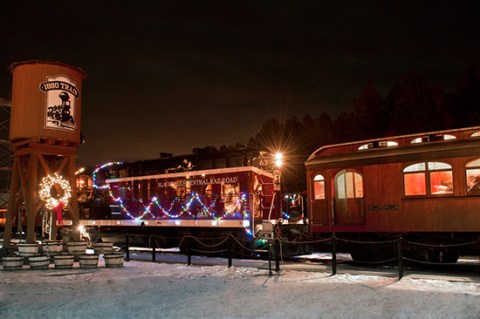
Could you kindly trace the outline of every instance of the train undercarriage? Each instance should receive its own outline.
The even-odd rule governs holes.
[[[449,263],[456,263],[461,255],[480,256],[480,233],[339,233],[334,234],[323,235],[319,238],[335,238],[336,244],[336,251],[341,252],[350,253],[352,260],[361,263],[375,263],[377,264],[398,262],[399,257],[408,262],[448,264]],[[326,245],[332,245],[330,240]]]

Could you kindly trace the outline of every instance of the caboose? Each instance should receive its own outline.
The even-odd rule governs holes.
[[[406,253],[420,260],[442,262],[456,262],[460,251],[452,245],[480,239],[480,127],[474,127],[398,136],[325,146],[318,149],[306,161],[310,231],[315,234],[325,235],[334,233],[339,238],[370,242],[402,237],[420,244]],[[347,247],[354,260],[382,260],[395,253],[395,246],[379,248],[373,244],[363,248]]]

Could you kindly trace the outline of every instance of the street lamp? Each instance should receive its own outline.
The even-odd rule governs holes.
[[[279,168],[283,165],[283,154],[279,152],[278,152],[276,153],[275,153],[274,157],[275,161],[275,165],[278,169]]]
[[[274,186],[275,198],[274,196],[275,204],[276,209],[277,207],[277,218],[282,216],[282,209],[281,205],[282,201],[281,194],[281,171],[283,164],[283,157],[284,159],[283,153],[278,152],[274,154],[274,167],[273,172],[274,182]],[[278,216],[279,213],[280,216]]]
[[[276,191],[280,191],[281,179],[281,168],[283,164],[283,154],[279,152],[278,152],[274,154],[274,162],[275,166],[273,170],[274,180],[274,190]]]

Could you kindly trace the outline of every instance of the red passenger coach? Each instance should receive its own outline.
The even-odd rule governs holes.
[[[467,128],[399,136],[326,146],[315,151],[306,162],[310,220],[310,230],[314,233],[336,233],[338,237],[368,239],[387,238],[400,235],[428,244],[443,244],[456,243],[479,239],[480,233],[480,163],[480,127]]]

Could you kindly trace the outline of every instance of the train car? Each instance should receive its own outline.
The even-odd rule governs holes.
[[[459,250],[448,245],[479,240],[480,233],[480,127],[465,128],[398,136],[325,146],[318,149],[306,160],[308,201],[310,223],[309,228],[312,233],[322,235],[335,233],[339,238],[369,241],[389,240],[398,236],[423,244],[406,253],[420,260],[443,262],[455,262],[458,258]],[[384,259],[393,253],[394,248],[376,249],[347,247],[354,259],[374,261]],[[428,244],[445,245],[445,248],[431,248]]]
[[[270,207],[273,187],[273,175],[253,167],[232,168],[192,171],[110,179],[106,179],[112,209],[111,214],[113,219],[100,221],[102,225],[117,225],[118,223],[126,225],[144,223],[144,226],[161,226],[209,227],[214,226],[232,228],[245,228],[251,225],[252,218],[264,216],[264,212],[260,207],[260,200],[264,201],[262,207]]]
[[[103,233],[124,231],[161,235],[174,239],[169,245],[178,244],[178,240],[187,235],[203,238],[219,237],[220,235],[231,234],[245,242],[249,241],[260,231],[263,220],[275,220],[282,216],[278,192],[275,188],[274,174],[265,167],[266,163],[260,154],[251,150],[220,152],[184,156],[167,156],[154,160],[125,163],[109,163],[98,168],[91,174],[84,173],[77,175],[77,185],[79,196],[80,226],[89,228],[94,227]]]

